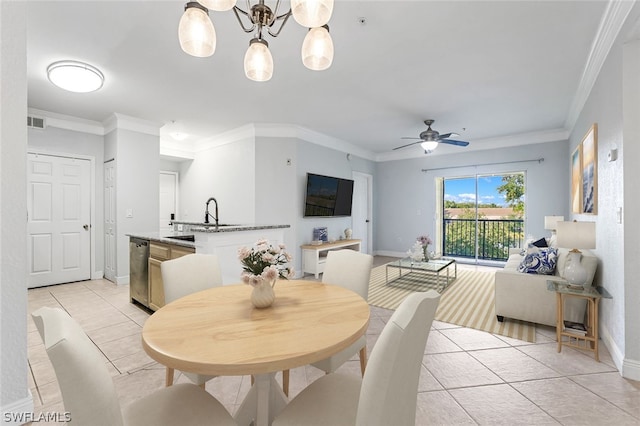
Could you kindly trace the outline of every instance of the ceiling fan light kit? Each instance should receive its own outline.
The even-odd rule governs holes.
[[[459,135],[455,133],[440,134],[438,131],[432,130],[431,126],[434,122],[434,120],[429,119],[424,121],[428,128],[428,129],[420,133],[419,138],[409,137],[404,137],[401,139],[416,139],[418,141],[407,144],[392,149],[395,150],[411,146],[416,144],[420,144],[426,154],[433,152],[438,146],[441,143],[465,147],[469,145],[469,142],[449,139],[451,137],[458,137]]]
[[[310,29],[303,42],[301,53],[303,65],[312,70],[324,70],[330,67],[334,56],[334,48],[327,23],[331,17],[334,0],[291,0],[291,7],[287,13],[277,14],[281,1],[277,0],[273,10],[262,0],[256,2],[246,1],[246,10],[239,7],[236,0],[199,0],[186,3],[184,12],[179,24],[179,39],[181,47],[187,54],[198,57],[207,57],[214,54],[216,46],[216,35],[214,26],[209,17],[209,10],[220,11],[232,10],[244,32],[255,34],[244,57],[244,67],[247,78],[256,81],[267,81],[273,76],[273,59],[267,43],[263,36],[263,29],[274,38],[278,36],[289,18],[293,16],[295,21]],[[243,19],[250,24],[246,27]],[[276,30],[275,23],[280,23]]]

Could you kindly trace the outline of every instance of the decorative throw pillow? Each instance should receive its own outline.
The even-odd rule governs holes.
[[[540,248],[537,252],[527,253],[518,268],[518,272],[526,273],[550,275],[554,273],[557,261],[558,253],[556,248]]]
[[[548,244],[545,238],[544,237],[531,243],[532,245],[540,248],[544,248],[548,247]]]

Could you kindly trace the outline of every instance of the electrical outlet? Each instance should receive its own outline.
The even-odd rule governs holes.
[[[183,230],[183,224],[178,224],[177,226],[177,230],[180,232],[184,231]]]
[[[128,218],[132,218],[133,216],[132,209],[126,209],[126,217]]]

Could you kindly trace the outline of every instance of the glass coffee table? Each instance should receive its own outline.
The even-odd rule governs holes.
[[[457,278],[457,265],[454,259],[446,258],[431,259],[428,261],[415,261],[408,257],[386,264],[385,278],[386,286],[412,274],[419,281],[423,279],[425,283],[432,282],[435,276],[435,283],[441,293],[451,283]],[[399,275],[389,280],[390,270],[395,269],[399,271]],[[453,266],[453,276],[450,275],[450,266]],[[419,278],[421,274],[424,278]]]

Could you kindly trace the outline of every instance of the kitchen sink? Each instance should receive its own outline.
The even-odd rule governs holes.
[[[179,235],[175,236],[166,236],[165,238],[180,240],[186,241],[195,242],[195,236],[193,235]]]

